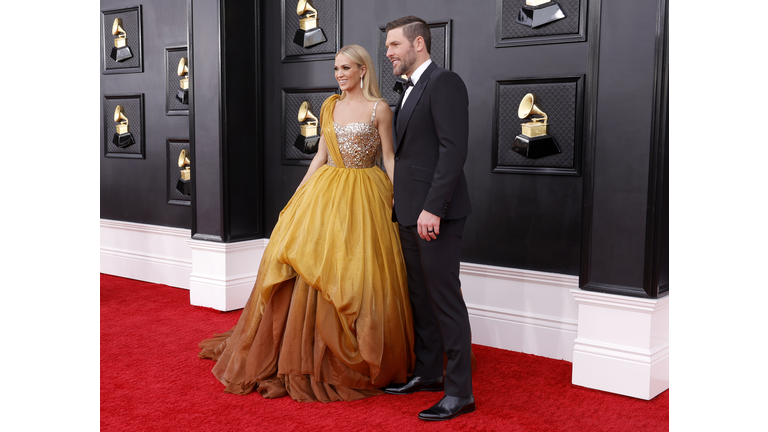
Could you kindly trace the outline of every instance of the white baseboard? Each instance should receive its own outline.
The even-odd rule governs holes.
[[[574,342],[577,335],[577,306],[569,290],[578,287],[578,277],[574,276],[468,263],[461,263],[460,274],[463,293],[470,317],[473,343],[557,359],[572,360]]]
[[[109,274],[189,289],[191,303],[221,310],[231,310],[243,307],[251,291],[256,278],[259,263],[268,239],[225,244],[190,239],[189,230],[114,221],[101,220],[101,272]],[[578,277],[572,276],[468,263],[462,263],[460,275],[464,297],[469,311],[473,343],[558,359],[572,360],[574,343],[577,333],[577,305],[569,290],[578,286]]]
[[[227,311],[243,308],[251,293],[258,274],[258,270],[268,239],[261,239],[231,243],[220,243],[190,239],[188,243],[193,255],[193,270],[190,280],[190,301],[193,305],[210,307],[218,310]]]
[[[572,384],[648,400],[669,388],[669,296],[659,299],[646,299],[591,292],[574,289],[573,295],[579,305],[579,318],[578,337],[575,342],[574,350]]]
[[[101,219],[100,224],[100,272],[127,278],[189,289],[192,266],[192,253],[187,243],[191,234],[191,230]]]

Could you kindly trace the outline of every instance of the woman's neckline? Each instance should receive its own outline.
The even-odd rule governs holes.
[[[351,122],[343,126],[334,120],[333,123],[338,126],[342,128],[345,128],[351,125],[356,124],[365,124],[369,125],[373,123],[369,122]]]

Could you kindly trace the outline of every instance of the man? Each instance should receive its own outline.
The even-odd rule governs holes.
[[[444,391],[444,397],[435,406],[419,413],[419,418],[426,420],[447,420],[475,410],[471,378],[471,339],[468,313],[461,293],[459,276],[460,244],[466,219],[471,212],[468,189],[463,169],[468,149],[468,97],[466,87],[461,78],[453,72],[436,66],[430,59],[431,38],[429,29],[423,19],[408,15],[387,24],[387,56],[393,65],[395,76],[406,74],[410,80],[405,84],[393,118],[393,129],[395,156],[393,221],[398,222],[406,267],[414,320],[416,364],[413,377],[405,384],[388,386],[383,390],[392,394],[407,394],[419,391]],[[444,352],[448,360],[443,378]]]

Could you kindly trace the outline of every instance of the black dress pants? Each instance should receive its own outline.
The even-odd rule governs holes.
[[[459,276],[461,243],[466,218],[453,220],[441,220],[437,239],[429,241],[421,239],[418,234],[417,226],[399,227],[402,248],[407,271],[408,285],[414,320],[416,364],[414,374],[429,380],[443,375],[444,352],[447,358],[445,369],[445,395],[464,397],[472,395],[471,368],[471,332],[467,308],[462,296]]]

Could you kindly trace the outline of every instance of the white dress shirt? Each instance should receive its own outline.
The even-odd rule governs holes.
[[[417,83],[421,76],[428,66],[433,62],[429,59],[421,64],[413,73],[410,78],[413,83],[413,86],[408,86],[406,90],[401,104],[401,108],[403,107],[406,100],[408,96]]]

